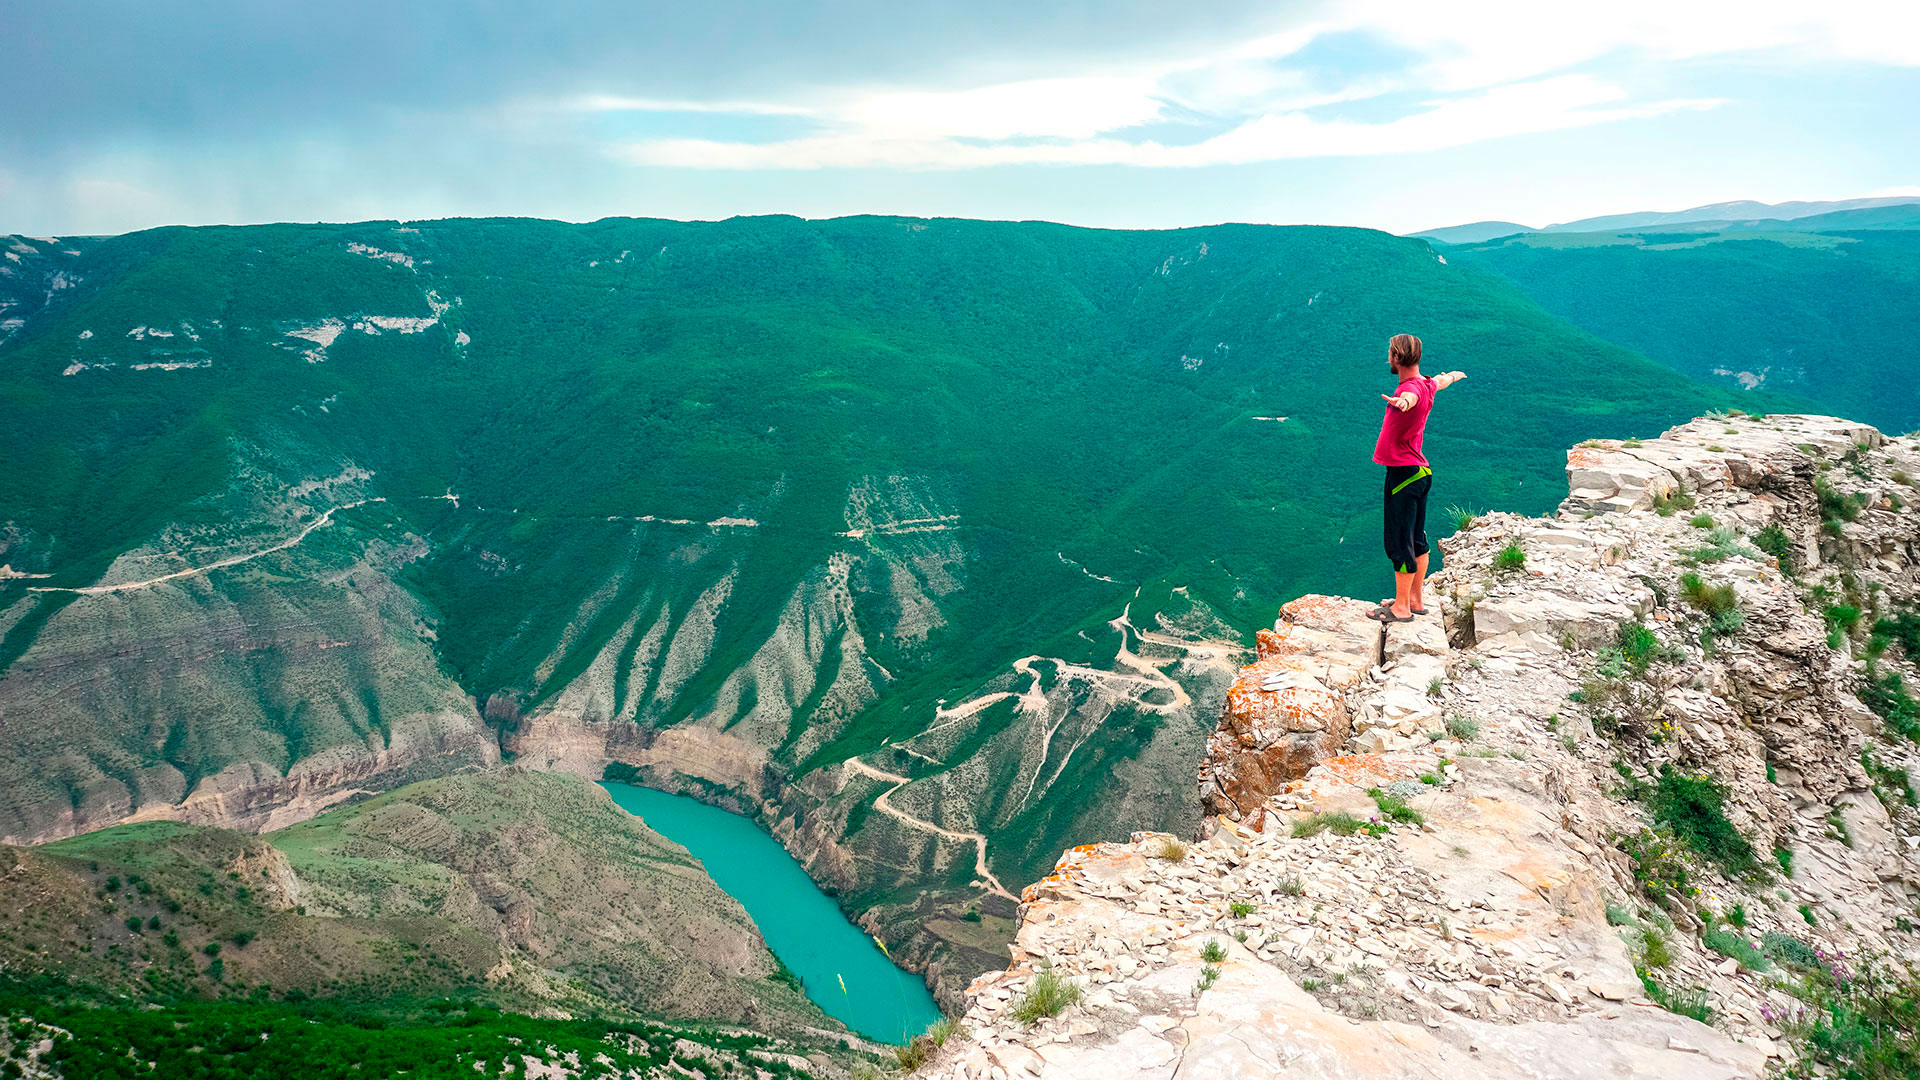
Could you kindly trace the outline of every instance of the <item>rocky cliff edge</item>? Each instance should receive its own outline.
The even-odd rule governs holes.
[[[1920,958],[1920,818],[1913,806],[1920,765],[1896,674],[1913,675],[1907,656],[1871,629],[1910,610],[1920,594],[1919,442],[1828,416],[1705,417],[1648,440],[1593,440],[1568,452],[1569,496],[1553,516],[1476,515],[1440,544],[1446,567],[1428,582],[1428,616],[1384,629],[1365,618],[1370,602],[1314,595],[1290,601],[1233,687],[1197,778],[1208,816],[1199,839],[1150,834],[1068,850],[1048,877],[1026,889],[1009,967],[974,981],[964,1022],[922,1074],[944,1078],[1078,1080],[1192,1077],[1757,1077],[1793,1064],[1803,1051],[1800,990],[1813,967],[1847,956],[1899,974]],[[1036,1017],[1049,983],[1071,1002]]]

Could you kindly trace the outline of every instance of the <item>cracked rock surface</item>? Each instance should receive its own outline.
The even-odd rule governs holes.
[[[1795,1004],[1782,966],[1756,971],[1702,944],[1707,928],[1760,945],[1764,933],[1910,968],[1920,957],[1920,816],[1897,788],[1920,777],[1920,756],[1856,696],[1868,671],[1866,634],[1833,629],[1825,605],[1858,602],[1863,626],[1920,600],[1920,494],[1920,443],[1829,416],[1705,417],[1649,440],[1595,440],[1568,452],[1569,497],[1551,518],[1488,514],[1441,543],[1446,568],[1427,583],[1429,616],[1382,629],[1362,601],[1313,595],[1290,601],[1231,690],[1198,777],[1207,817],[1199,841],[1154,834],[1068,850],[1051,875],[1025,890],[1010,967],[975,980],[961,1031],[919,1075],[972,1080],[1216,1077],[1760,1077],[1796,1054],[1776,1018]],[[1655,890],[1622,841],[1661,826],[1633,791],[1666,769],[1714,779],[1725,793],[1724,814],[1766,865],[1739,872],[1693,857],[1687,885]],[[1079,1000],[1029,1024],[1014,1013],[1041,978],[1077,986]],[[1669,1011],[1648,997],[1653,985],[1703,993],[1711,1024]],[[1712,616],[1690,599],[1687,577],[1732,589],[1737,615]],[[1872,660],[1874,671],[1916,672],[1897,648]],[[1774,873],[1766,855],[1790,851],[1792,873]],[[1665,939],[1669,958],[1646,952],[1646,933]],[[1641,643],[1630,667],[1620,644],[1630,632]]]

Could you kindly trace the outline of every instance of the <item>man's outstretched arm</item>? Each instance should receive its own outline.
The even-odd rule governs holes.
[[[1467,377],[1464,371],[1455,370],[1435,375],[1434,380],[1437,389],[1443,389]]]

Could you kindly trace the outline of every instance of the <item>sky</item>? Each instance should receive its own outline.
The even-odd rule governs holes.
[[[1458,0],[1333,2],[953,0],[676,0],[4,0],[0,15],[0,231],[45,235],[116,233],[159,225],[519,215],[585,221],[613,215],[705,219],[770,212],[822,217],[861,213],[1051,220],[1100,227],[1171,227],[1231,221],[1357,225],[1403,232],[1488,218],[1541,226],[1602,213],[1675,209],[1724,200],[1836,199],[1920,191],[1920,3],[1914,0],[1509,2]]]

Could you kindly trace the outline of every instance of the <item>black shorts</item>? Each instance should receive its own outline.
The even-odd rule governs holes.
[[[1430,550],[1425,529],[1426,508],[1431,486],[1431,470],[1425,466],[1390,466],[1386,468],[1384,530],[1385,550],[1397,573],[1415,572],[1417,558]]]

